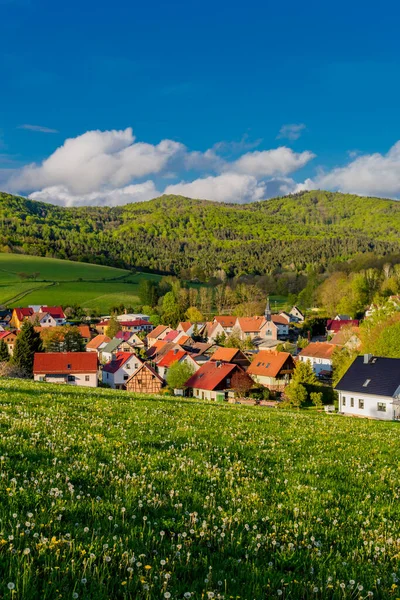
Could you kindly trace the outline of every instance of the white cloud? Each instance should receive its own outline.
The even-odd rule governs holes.
[[[305,124],[301,123],[299,124],[286,124],[282,126],[277,137],[277,139],[285,138],[293,141],[299,139],[303,130],[306,128]]]
[[[133,179],[160,172],[167,164],[169,159],[176,154],[184,150],[184,145],[170,140],[163,140],[157,145],[153,145],[135,141],[131,127],[121,131],[90,131],[75,138],[69,139],[50,156],[39,165],[35,164],[28,165],[19,171],[9,182],[9,188],[21,191],[43,188],[51,186],[64,186],[76,194],[85,194],[99,190],[104,186],[113,188],[129,184]]]
[[[295,187],[297,191],[316,189],[327,189],[363,195],[389,196],[396,199],[400,198],[400,140],[385,154],[377,153],[359,156],[344,166],[335,168],[328,172],[320,172],[314,179],[309,179]]]
[[[148,180],[140,184],[133,184],[120,188],[94,192],[83,194],[74,194],[66,186],[55,186],[44,188],[43,190],[30,194],[28,198],[38,201],[70,207],[75,206],[115,206],[135,202],[140,202],[152,199],[160,195],[153,181]]]
[[[177,194],[193,198],[206,199],[223,202],[227,202],[244,203],[263,199],[265,196],[266,187],[264,182],[259,182],[254,176],[228,172],[218,176],[211,176],[197,179],[191,182],[182,182],[178,184],[168,186],[163,193],[170,194]]]
[[[31,131],[45,133],[59,133],[59,131],[58,130],[42,126],[28,124],[24,124],[17,127],[19,129],[29,130]]]
[[[297,153],[291,149],[286,147],[280,147],[272,150],[250,152],[245,154],[229,166],[232,171],[249,174],[261,177],[271,177],[279,175],[286,175],[303,167],[316,156],[313,153],[308,151]]]

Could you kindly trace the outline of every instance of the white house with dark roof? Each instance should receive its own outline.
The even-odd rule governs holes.
[[[357,357],[348,369],[335,388],[339,396],[339,412],[349,415],[373,418],[383,420],[400,420],[400,359],[377,357],[368,354]]]

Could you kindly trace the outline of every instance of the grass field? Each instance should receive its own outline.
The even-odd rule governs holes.
[[[27,306],[31,304],[59,304],[65,307],[71,304],[79,304],[86,308],[95,308],[102,312],[108,312],[110,306],[123,303],[128,306],[134,306],[140,304],[140,299],[138,295],[138,287],[141,279],[161,279],[158,275],[135,273],[121,269],[55,259],[0,253],[0,304],[12,304],[20,306]],[[30,274],[39,273],[36,280],[22,281],[18,274],[22,272]]]
[[[400,535],[400,470],[398,460],[399,424],[299,412],[288,413],[273,409],[169,399],[137,398],[121,392],[86,390],[6,380],[0,381],[0,597],[26,600],[66,598],[117,599],[286,599],[398,598]]]

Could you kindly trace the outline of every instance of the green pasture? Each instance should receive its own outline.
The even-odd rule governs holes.
[[[399,424],[306,412],[155,397],[136,397],[126,393],[2,379],[0,385],[0,598],[16,600],[91,599],[101,600],[268,599],[386,599],[399,597],[400,507]]]

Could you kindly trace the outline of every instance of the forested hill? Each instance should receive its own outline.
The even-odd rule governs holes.
[[[0,193],[0,251],[49,256],[124,267],[136,267],[177,274],[188,278],[209,276],[217,269],[223,269],[230,275],[245,273],[261,274],[270,272],[275,268],[303,269],[309,264],[321,264],[326,266],[339,259],[348,258],[361,253],[373,253],[380,256],[400,252],[400,202],[330,192],[312,191],[245,205],[227,204],[185,198],[177,196],[165,196],[146,202],[114,207],[64,208]]]

